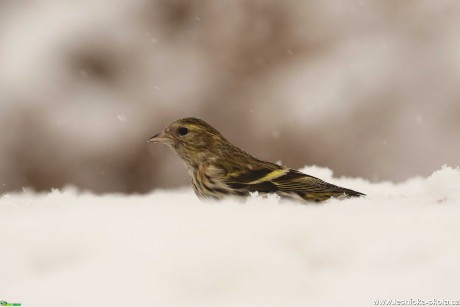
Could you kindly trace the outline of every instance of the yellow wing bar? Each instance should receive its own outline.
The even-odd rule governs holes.
[[[251,182],[248,184],[256,184],[272,180],[280,177],[285,175],[285,174],[289,172],[289,169],[279,169],[271,172],[261,178]]]

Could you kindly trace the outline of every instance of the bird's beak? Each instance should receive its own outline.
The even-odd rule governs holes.
[[[159,143],[161,143],[169,145],[173,144],[173,140],[169,134],[164,131],[162,132],[157,134],[152,137],[148,140],[148,142]]]

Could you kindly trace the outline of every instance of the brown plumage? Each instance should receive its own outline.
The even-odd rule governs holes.
[[[214,128],[202,120],[195,118],[184,118],[169,124],[164,131],[150,138],[149,142],[157,142],[166,144],[175,150],[178,155],[184,162],[189,172],[195,193],[201,198],[221,199],[229,195],[248,196],[250,192],[269,193],[276,193],[282,197],[316,202],[335,197],[363,196],[364,194],[328,183],[317,178],[276,164],[257,159],[229,142]]]

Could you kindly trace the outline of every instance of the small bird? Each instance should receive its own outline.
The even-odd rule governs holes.
[[[190,175],[194,191],[199,198],[206,199],[221,199],[229,195],[248,196],[251,192],[268,193],[275,193],[284,198],[316,202],[324,201],[332,197],[339,198],[354,196],[361,196],[365,194],[331,184],[309,175],[272,163],[260,160],[256,158],[230,143],[213,127],[201,119],[191,117],[178,120],[169,124],[164,131],[150,138],[148,142],[163,143],[173,148],[185,164]]]

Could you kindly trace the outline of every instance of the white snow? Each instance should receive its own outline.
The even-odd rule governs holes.
[[[445,166],[427,178],[414,178],[398,184],[387,182],[371,183],[363,179],[333,178],[331,170],[308,166],[303,171],[340,185],[367,193],[367,198],[329,201],[321,205],[307,205],[280,200],[274,196],[266,198],[254,196],[245,201],[200,202],[189,188],[171,191],[155,191],[148,195],[108,195],[100,196],[69,189],[42,194],[26,191],[17,194],[5,195],[0,198],[0,300],[20,303],[24,306],[306,306],[374,306],[373,301],[379,299],[459,299],[460,269],[460,170]]]

